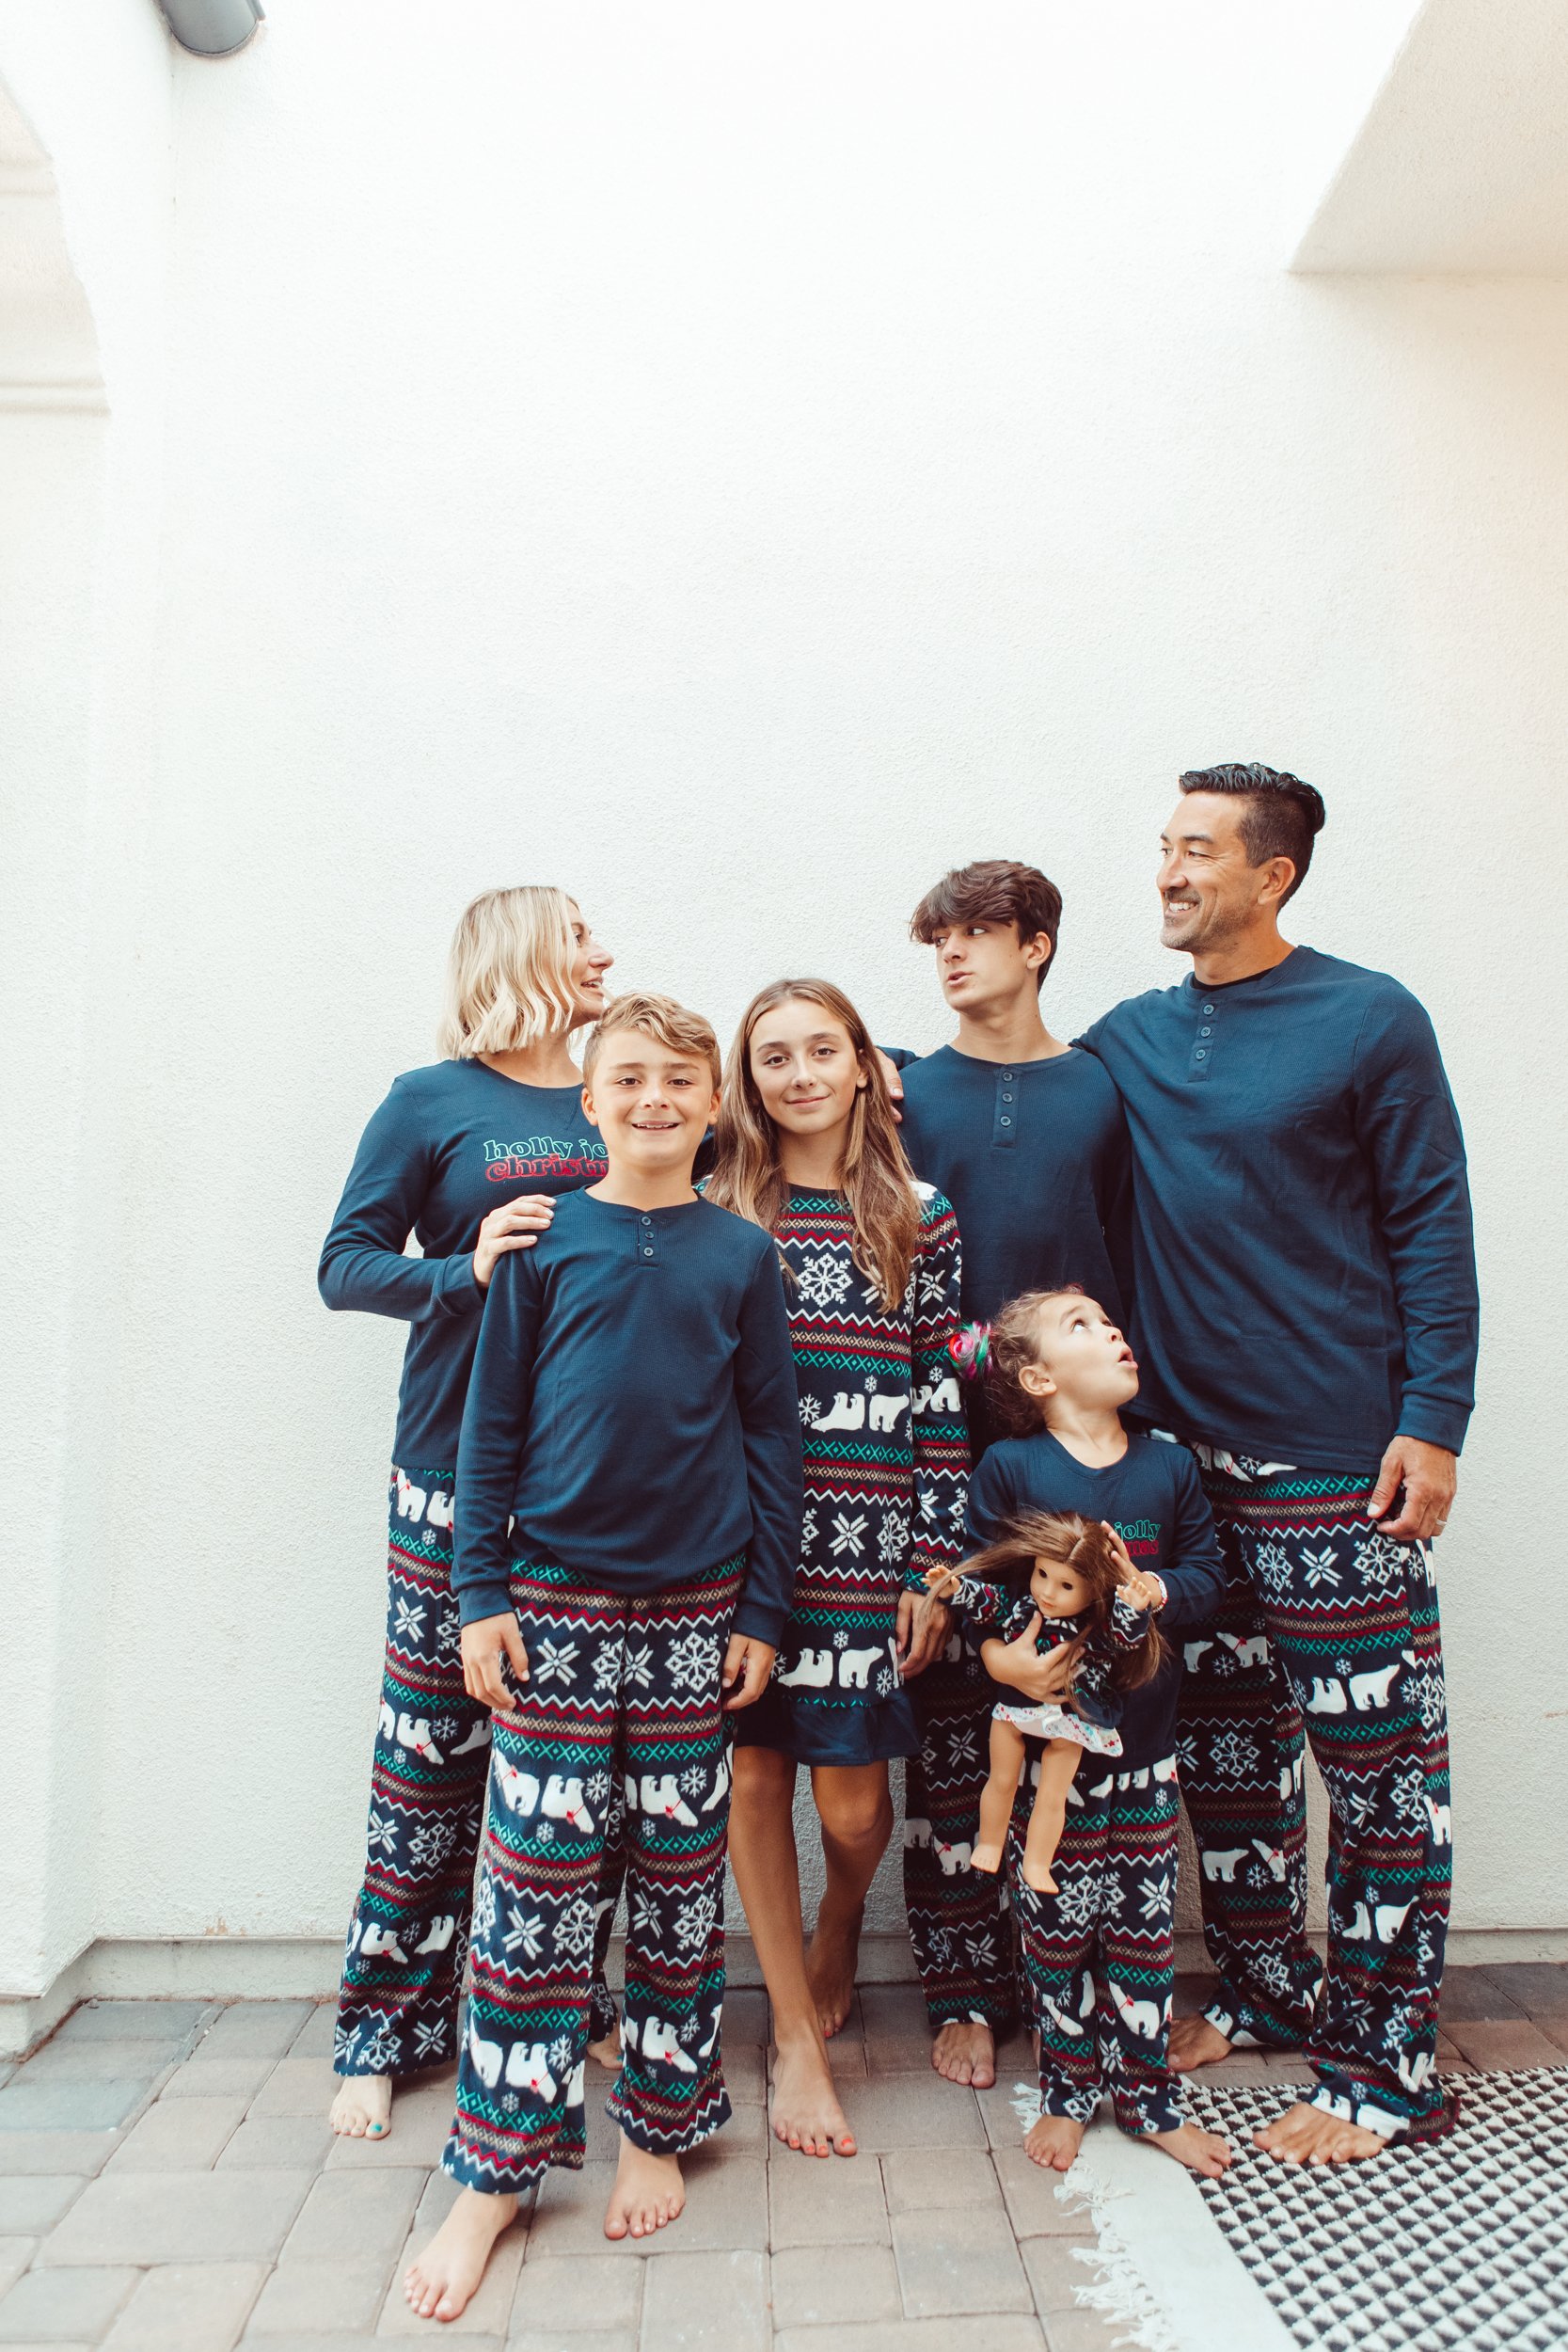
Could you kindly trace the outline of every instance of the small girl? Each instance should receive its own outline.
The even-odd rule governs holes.
[[[1009,1690],[992,1709],[989,1778],[980,1803],[980,1836],[972,1852],[974,1869],[998,1872],[1026,1754],[1026,1737],[1046,1740],[1020,1867],[1027,1885],[1046,1895],[1058,1892],[1051,1868],[1064,1828],[1068,1794],[1084,1754],[1120,1756],[1119,1693],[1151,1681],[1162,1662],[1163,1641],[1149,1615],[1163,1597],[1155,1581],[1136,1572],[1116,1530],[1074,1515],[1027,1511],[1006,1520],[1000,1537],[957,1573],[932,1569],[927,1582],[937,1596],[963,1607],[980,1597],[976,1587],[993,1588],[981,1604],[989,1616],[1000,1617],[1003,1642],[1030,1641],[1040,1658],[1064,1647],[1070,1658],[1064,1699],[1030,1704]]]
[[[1088,1529],[1068,1568],[1099,1578],[1102,1607],[1114,1574],[1122,1588],[1117,1601],[1149,1608],[1173,1639],[1150,1658],[1153,1670],[1117,1692],[1119,1753],[1100,1755],[1073,1779],[1090,1720],[1082,1715],[1078,1747],[1069,1747],[1050,1835],[1055,1848],[1048,1881],[1024,1867],[1040,1808],[1020,1793],[1006,1847],[1032,2024],[1037,2032],[1041,2113],[1024,2140],[1034,2163],[1066,2172],[1106,2089],[1118,2124],[1205,2176],[1218,2176],[1230,2159],[1227,2141],[1185,2119],[1180,2080],[1168,2064],[1179,1818],[1176,1724],[1184,1642],[1200,1632],[1221,1608],[1226,1578],[1194,1455],[1185,1447],[1128,1432],[1119,1417],[1138,1394],[1138,1366],[1122,1332],[1100,1306],[1074,1288],[1022,1294],[955,1354],[967,1371],[985,1379],[987,1414],[1007,1436],[989,1447],[971,1476],[966,1535],[981,1565],[1010,1547],[1025,1574],[1043,1557],[1053,1580],[1064,1567],[1038,1540],[1039,1523]],[[1038,1656],[1038,1632],[997,1639],[1011,1603],[993,1589],[966,1577],[962,1629],[1015,1708],[1063,1704],[1063,1645]],[[1279,1858],[1260,1852],[1240,1862],[1259,1888],[1267,1887]],[[1039,1629],[1075,1599],[1058,1587],[1054,1604],[1039,1606]]]

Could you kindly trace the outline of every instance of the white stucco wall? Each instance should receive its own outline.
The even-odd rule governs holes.
[[[103,349],[159,380],[158,470],[110,487],[110,522],[157,489],[154,572],[113,591],[147,633],[144,694],[109,703],[137,806],[101,938],[116,1065],[83,1072],[73,1117],[101,1077],[117,1103],[112,1218],[72,1212],[89,1305],[114,1341],[92,1400],[52,1362],[39,1411],[94,1412],[90,1551],[103,1588],[81,1637],[103,1662],[78,1870],[99,1935],[336,1934],[356,1880],[379,1641],[382,1492],[401,1334],[318,1307],[314,1258],[360,1125],[397,1069],[428,1058],[446,939],[465,898],[495,880],[560,879],[577,891],[632,979],[675,989],[728,1029],[752,987],[791,966],[839,977],[885,1036],[935,1044],[945,1024],[907,912],[945,864],[1004,852],[1043,863],[1068,898],[1048,1015],[1068,1033],[1121,993],[1180,974],[1154,943],[1153,844],[1184,765],[1258,755],[1310,776],[1331,808],[1298,933],[1402,977],[1435,1016],[1473,1150],[1486,1311],[1482,1401],[1442,1564],[1454,1707],[1460,1923],[1563,1926],[1560,1677],[1542,1622],[1556,1511],[1551,1359],[1568,1307],[1558,1205],[1564,931],[1550,882],[1564,694],[1568,297],[1549,283],[1295,278],[1284,263],[1405,24],[1408,6],[1274,9],[1005,6],[962,23],[937,6],[558,10],[491,0],[436,16],[409,0],[271,0],[265,39],[226,66],[173,60],[172,164],[150,91],[126,110],[172,175],[166,285],[141,322],[126,297],[144,259],[104,248],[105,167],[63,135],[56,163]],[[40,1154],[33,1211],[46,1231],[58,1175]],[[18,1966],[69,1958],[63,1931]]]

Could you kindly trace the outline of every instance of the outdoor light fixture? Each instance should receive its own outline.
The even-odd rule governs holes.
[[[187,52],[209,58],[234,55],[250,41],[264,15],[259,0],[158,0],[159,8],[173,37]]]

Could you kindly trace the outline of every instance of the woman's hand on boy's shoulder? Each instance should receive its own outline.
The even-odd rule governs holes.
[[[510,1611],[464,1625],[461,1634],[461,1655],[466,1691],[471,1698],[507,1715],[516,1710],[517,1699],[506,1683],[503,1661],[518,1684],[529,1680],[529,1667],[526,1648],[515,1614]]]
[[[486,1291],[500,1256],[533,1247],[538,1234],[548,1231],[555,1212],[554,1199],[546,1195],[526,1195],[517,1197],[490,1212],[482,1223],[472,1260],[473,1279],[480,1290]]]
[[[731,1694],[724,1699],[722,1711],[735,1711],[753,1704],[761,1695],[772,1673],[776,1656],[775,1647],[751,1635],[734,1632],[730,1635],[721,1677],[722,1688]]]

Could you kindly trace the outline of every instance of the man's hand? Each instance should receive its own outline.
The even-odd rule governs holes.
[[[501,1713],[515,1713],[518,1702],[503,1679],[502,1660],[508,1661],[515,1680],[525,1683],[529,1677],[527,1652],[515,1614],[510,1611],[464,1625],[461,1636],[461,1653],[466,1691],[470,1697]]]
[[[1368,1517],[1377,1523],[1379,1532],[1397,1541],[1428,1540],[1443,1532],[1457,1488],[1457,1457],[1452,1452],[1408,1436],[1395,1436],[1383,1457],[1377,1483],[1366,1507]],[[1397,1517],[1384,1518],[1402,1487],[1404,1500]]]
[[[900,1676],[906,1681],[923,1672],[942,1654],[950,1632],[952,1610],[930,1597],[904,1590],[898,1597],[895,1634],[895,1647]]]
[[[904,1087],[900,1069],[879,1049],[873,1048],[891,1099],[895,1121],[901,1122],[901,1104],[904,1095]]]
[[[1042,1658],[1035,1651],[1034,1643],[1042,1622],[1037,1612],[1022,1636],[1009,1644],[995,1636],[981,1644],[981,1660],[992,1678],[1013,1689],[1032,1704],[1066,1700],[1072,1667],[1068,1645],[1061,1645]]]
[[[754,1637],[736,1632],[729,1639],[721,1677],[722,1688],[733,1692],[723,1703],[723,1711],[734,1711],[753,1704],[760,1696],[771,1674],[776,1656],[775,1648]]]
[[[483,1221],[473,1255],[473,1278],[479,1289],[486,1291],[499,1256],[534,1246],[535,1235],[548,1230],[554,1215],[554,1200],[549,1195],[520,1196],[490,1212]]]

